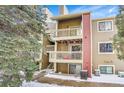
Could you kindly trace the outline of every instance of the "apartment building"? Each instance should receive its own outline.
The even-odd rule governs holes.
[[[56,21],[57,25],[56,29],[52,30],[51,31],[52,34],[54,31],[54,41],[55,45],[53,46],[52,44],[51,48],[55,50],[52,51],[47,52],[49,53],[49,62],[54,64],[54,71],[57,72],[72,74],[79,74],[80,70],[82,70],[82,68],[87,70],[88,69],[89,76],[91,77],[91,25],[90,13],[88,12],[85,13],[73,14],[62,14],[59,16],[55,17],[51,17],[51,19]],[[62,7],[60,8],[64,10],[65,7]],[[84,50],[86,51],[81,51]],[[63,11],[62,13],[64,13]],[[48,46],[50,46],[49,44]]]
[[[95,70],[95,69],[99,69],[101,74],[114,74],[118,72],[119,71],[124,71],[124,62],[120,61],[117,57],[116,55],[116,51],[113,48],[112,44],[112,40],[113,36],[117,33],[117,29],[115,23],[115,19],[114,17],[108,18],[95,19],[91,19],[91,14],[92,13],[88,12],[73,14],[68,14],[67,9],[64,5],[60,7],[61,13],[60,11],[60,16],[52,16],[51,19],[52,21],[53,19],[56,24],[56,25],[55,29],[49,29],[48,32],[53,43],[52,44],[51,46],[50,42],[46,47],[48,55],[47,54],[48,60],[47,64],[48,63],[54,64],[53,65],[54,71],[57,73],[61,73],[79,75],[81,69],[82,70],[87,70],[88,72],[88,76],[91,77]],[[64,12],[65,8],[66,8],[66,13]]]

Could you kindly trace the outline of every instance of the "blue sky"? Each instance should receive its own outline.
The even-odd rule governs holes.
[[[118,14],[118,6],[116,5],[66,5],[68,9],[70,14],[83,12],[90,11],[91,13],[91,15],[93,19],[97,18],[101,18],[115,16]],[[53,14],[54,15],[56,16],[59,15],[59,6],[57,5],[49,5],[47,6]]]

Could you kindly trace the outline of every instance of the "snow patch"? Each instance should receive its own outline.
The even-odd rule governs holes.
[[[33,81],[27,82],[25,81],[23,82],[21,87],[68,87],[66,86],[62,86],[54,84],[42,83],[36,82],[38,81]]]

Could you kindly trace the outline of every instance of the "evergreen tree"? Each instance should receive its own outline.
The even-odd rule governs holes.
[[[40,60],[41,48],[42,48],[41,41],[41,34],[45,34],[44,32],[46,24],[45,25],[46,15],[42,13],[42,10],[43,6],[0,6],[0,71],[3,72],[2,80],[3,80],[0,84],[2,86],[20,86],[22,82],[19,75],[19,71],[24,71],[26,75],[26,80],[29,81],[32,79],[33,72],[38,69],[38,67],[36,63]]]
[[[124,6],[119,6],[119,13],[116,17],[116,24],[118,32],[117,33],[114,37],[113,39],[113,43],[114,47],[117,51],[117,55],[120,60],[124,60]]]

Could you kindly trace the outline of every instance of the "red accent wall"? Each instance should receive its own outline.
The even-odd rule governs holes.
[[[90,21],[91,23],[90,18],[90,13],[85,13],[87,14],[83,14],[82,17],[83,21],[82,19],[83,23],[83,44],[82,42],[83,46],[83,70],[88,70],[88,77],[91,77],[91,26],[89,25],[91,25]]]

